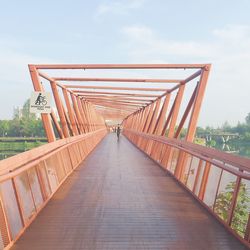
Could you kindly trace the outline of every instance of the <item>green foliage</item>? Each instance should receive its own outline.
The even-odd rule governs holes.
[[[207,145],[211,147],[215,147],[216,145],[216,141],[214,140],[210,140],[212,141],[208,141],[207,144]]]
[[[245,119],[245,123],[243,123],[237,122],[239,123],[235,126],[232,126],[226,121],[222,126],[215,129],[215,128],[207,126],[205,129],[200,127],[197,127],[196,131],[196,135],[199,137],[202,137],[202,135],[214,134],[227,133],[231,133],[238,134],[239,136],[239,138],[230,139],[233,141],[248,143],[250,143],[250,114],[249,112]],[[216,145],[212,145],[210,146],[214,146]]]
[[[20,119],[16,117],[12,120],[0,120],[0,137],[4,136],[17,137],[45,137],[45,133],[43,127],[43,125],[41,119],[36,119],[35,114],[30,114],[29,109],[30,101],[28,100],[23,104],[22,116]]]
[[[249,112],[245,119],[246,123],[246,124],[250,126],[250,114]]]
[[[250,201],[250,197],[248,196],[246,183],[245,184],[241,182],[239,191],[237,199],[237,203],[235,207],[234,215],[232,221],[231,227],[235,230],[241,235],[244,236],[244,235],[246,224],[248,220],[248,204]],[[221,217],[224,221],[227,221],[228,217],[228,213],[230,209],[234,190],[235,188],[236,182],[230,182],[226,187],[224,192],[221,192],[217,197],[214,209],[215,213]]]

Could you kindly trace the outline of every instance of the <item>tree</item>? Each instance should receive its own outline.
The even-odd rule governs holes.
[[[8,135],[9,129],[9,121],[5,120],[0,120],[0,136],[4,136]]]
[[[250,114],[249,112],[245,119],[247,125],[250,126]]]
[[[22,114],[22,118],[27,119],[35,119],[35,114],[31,113],[30,112],[30,99],[28,99],[28,101],[27,99],[23,105]]]
[[[222,126],[222,130],[225,132],[230,132],[231,128],[230,123],[229,125],[228,121],[224,122],[224,124]]]
[[[248,203],[250,202],[250,198],[248,195],[247,185],[241,182],[237,199],[237,204],[236,204],[233,217],[231,227],[236,231],[242,236],[244,236],[246,224],[248,220]],[[218,215],[225,221],[227,221],[228,217],[228,213],[231,206],[232,196],[233,198],[233,193],[235,189],[236,182],[234,181],[235,182],[231,182],[226,186],[225,191],[220,193],[217,197],[214,209],[214,212]]]

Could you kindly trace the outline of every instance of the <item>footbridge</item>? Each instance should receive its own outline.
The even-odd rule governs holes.
[[[49,88],[53,94],[56,110],[41,114],[47,138],[49,143],[34,149],[0,161],[0,249],[52,249],[163,249],[176,250],[227,249],[238,250],[249,249],[250,231],[250,184],[250,160],[199,145],[193,143],[198,119],[211,65],[207,64],[114,64],[79,64],[75,65],[29,65],[34,90],[43,93]],[[114,123],[122,127],[122,134],[118,139],[113,130]],[[183,139],[179,139],[184,127],[188,129]]]

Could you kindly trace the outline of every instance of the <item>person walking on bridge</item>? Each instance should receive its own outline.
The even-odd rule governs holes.
[[[121,130],[120,126],[119,124],[116,130],[118,141],[119,139],[119,138]]]

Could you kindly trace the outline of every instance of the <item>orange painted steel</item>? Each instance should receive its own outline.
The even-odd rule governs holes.
[[[195,69],[206,68],[208,64],[35,64],[37,65],[33,65],[38,69],[85,69],[83,70],[90,69]]]
[[[139,88],[133,87],[135,88],[129,87],[119,87],[101,86],[95,86],[77,85],[64,85],[66,88],[75,89],[75,88],[80,89],[99,89],[116,90],[121,90],[138,91],[148,91],[152,92],[157,91],[164,92],[169,90],[166,88]]]
[[[1,229],[0,236],[5,247],[9,247],[17,240],[36,217],[64,181],[79,165],[86,157],[104,137],[107,133],[107,129],[101,129],[86,134],[60,140],[47,144],[26,152],[17,155],[4,160],[0,161],[0,188],[1,192],[0,203],[0,207]]]
[[[73,65],[32,65],[37,71],[39,76],[40,76],[47,80],[55,82],[59,86],[64,89],[67,89],[71,94],[75,93],[76,95],[85,94],[81,96],[90,102],[94,103],[93,97],[97,94],[102,94],[104,97],[110,95],[118,95],[142,97],[153,97],[155,102],[160,98],[177,89],[182,88],[181,86],[202,74],[203,71],[209,71],[209,64],[114,64],[75,64]],[[77,70],[100,69],[104,70],[109,69],[117,70],[118,69],[129,69],[133,70],[140,69],[148,70],[161,69],[169,70],[178,69],[199,69],[197,72],[185,79],[181,79],[137,78],[116,78],[104,77],[106,78],[94,77],[91,78],[87,77],[52,77],[41,71],[46,69],[73,69]],[[124,83],[128,82],[155,83],[171,83],[178,84],[170,89],[164,88],[155,88],[151,87],[140,88],[104,86],[93,86],[66,84],[59,83],[59,81],[76,82],[76,81],[85,82],[115,82]],[[85,117],[79,118],[79,111],[82,115],[81,108],[73,104],[77,118],[83,132],[87,129],[83,129],[83,122],[80,120]],[[131,101],[133,100],[122,101],[121,106],[117,105],[117,100],[113,97],[111,97],[112,106],[116,106],[117,108],[122,109],[122,106],[132,106],[126,101]],[[156,91],[163,92],[163,94],[157,95],[150,95],[134,93],[130,91]],[[110,92],[82,91],[83,88],[88,89],[109,89],[115,92]],[[101,104],[110,108],[109,101],[101,102],[101,97],[95,105]],[[150,124],[153,123],[156,127],[156,122],[155,118],[159,119],[155,113],[153,116],[153,120],[148,120]],[[149,105],[148,101],[146,99],[143,104]],[[64,124],[62,115],[61,124]],[[126,91],[131,93],[125,93],[120,91]],[[72,119],[69,118],[70,122],[72,123]],[[138,102],[144,102],[139,99]],[[171,126],[175,123],[171,122]],[[141,108],[138,105],[138,110]],[[151,130],[153,128],[146,128]],[[70,90],[72,89],[78,89],[76,90]],[[73,124],[71,124],[73,130]],[[89,97],[86,96],[87,93]]]
[[[239,215],[236,210],[236,206],[246,206],[249,208],[248,200],[242,201],[240,195],[243,187],[250,184],[250,159],[245,158],[223,152],[181,140],[159,136],[138,132],[133,130],[125,129],[122,133],[140,149],[148,155],[179,182],[184,187],[219,221],[236,237],[247,246],[250,247],[249,241],[244,239],[248,239],[249,231],[248,221],[250,220],[250,215],[246,218],[242,220],[244,231],[238,228],[237,219],[235,218]],[[222,214],[219,213],[217,208],[219,206],[218,196],[224,193],[225,187],[226,185],[231,183],[229,182],[235,180],[235,184],[232,188],[232,198],[229,202],[229,207],[227,211],[227,218],[224,218]],[[182,178],[175,175],[175,170],[178,165],[178,157],[182,154],[186,154],[186,160],[183,167],[183,174]],[[161,162],[162,156],[166,148],[170,148],[172,152],[171,156],[168,162],[164,163]],[[156,144],[161,151],[157,154],[152,154],[153,152],[147,147],[151,143]],[[224,178],[226,176],[230,176],[229,180]],[[144,142],[143,144],[138,143],[140,140]],[[235,219],[237,222],[232,223]]]
[[[72,82],[77,81],[82,82],[80,81],[86,82],[84,81],[91,82],[130,82],[139,82],[156,83],[179,83],[183,80],[171,79],[146,79],[148,78],[143,79],[131,78],[130,79],[126,78],[90,78],[64,77],[52,77],[57,81],[68,81]]]
[[[42,115],[45,131],[50,143],[43,148],[39,148],[16,157],[5,161],[3,167],[0,171],[0,182],[9,182],[16,205],[16,212],[19,216],[20,227],[18,233],[13,238],[13,232],[4,201],[7,198],[3,196],[0,205],[0,219],[7,225],[1,231],[7,245],[17,238],[25,227],[26,228],[40,209],[67,176],[86,156],[105,135],[110,127],[107,122],[111,120],[116,122],[121,121],[125,136],[139,148],[165,169],[221,222],[232,233],[245,244],[249,246],[250,224],[250,218],[244,218],[244,232],[240,232],[235,225],[236,210],[241,188],[250,180],[249,160],[234,156],[193,144],[198,119],[211,67],[211,64],[77,64],[67,65],[29,65],[33,86],[36,91],[43,91],[44,89],[41,79],[48,81],[51,85],[60,121],[59,123],[53,113],[51,116],[62,139],[55,142],[55,137],[50,116],[46,114]],[[134,78],[124,77],[114,78],[110,77],[100,78],[100,74],[96,73],[96,77],[79,77],[80,73],[87,70],[94,70],[94,74],[100,70],[124,70],[122,69],[134,71],[138,69],[142,72],[161,70],[161,79],[144,77]],[[235,181],[226,219],[217,213],[218,195],[223,194],[225,175],[229,175],[231,179]],[[20,184],[17,177],[21,176],[30,192],[30,200],[33,204],[35,215],[29,218],[29,213],[24,208]],[[31,169],[35,172],[43,203],[37,207],[37,198],[31,179]],[[52,77],[47,74],[59,69],[63,70],[74,69],[73,73],[78,72],[77,76],[67,77],[62,76]],[[182,69],[187,71],[185,78],[165,79],[164,73],[169,70],[178,72]],[[191,87],[192,94],[187,104],[183,104],[185,95]],[[188,131],[182,141],[178,139],[185,125]],[[140,83],[140,86],[131,87],[116,85],[129,83]],[[98,86],[86,86],[85,82],[98,82]],[[52,177],[48,169],[56,174],[56,182]],[[161,89],[154,84],[161,83]],[[58,92],[58,87],[63,90]],[[105,89],[110,91],[100,91]]]
[[[43,122],[44,128],[49,142],[52,142],[56,140],[54,132],[52,126],[51,120],[49,114],[43,114],[41,115]],[[29,67],[30,73],[34,88],[35,91],[43,91],[43,89],[39,80],[39,76],[36,69],[37,68],[32,65],[29,65]]]
[[[198,250],[213,250],[217,249],[238,250],[247,250],[247,248],[231,235],[194,200],[173,178],[137,149],[127,140],[123,138],[117,142],[116,134],[109,134],[104,139],[81,165],[68,178],[54,195],[47,206],[43,210],[30,227],[14,245],[12,250],[42,249],[51,250],[59,249],[64,250],[72,249],[77,250],[84,249],[88,250],[99,249],[120,250],[131,249]]]

